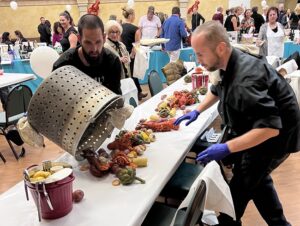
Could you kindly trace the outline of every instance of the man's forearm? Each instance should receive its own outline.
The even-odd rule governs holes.
[[[251,148],[260,144],[269,139],[278,135],[279,134],[279,130],[278,129],[266,128],[255,128],[257,129],[253,129],[242,135],[227,142],[226,142],[231,152],[237,152],[245,150]]]
[[[204,99],[198,106],[196,109],[197,111],[202,112],[209,108],[210,107],[214,104],[219,100],[218,96],[213,95],[209,89],[208,91],[205,98]]]

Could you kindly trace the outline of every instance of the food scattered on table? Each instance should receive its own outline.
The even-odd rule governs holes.
[[[121,183],[119,179],[116,179],[112,181],[112,185],[115,186],[119,186]]]
[[[72,194],[72,198],[75,203],[81,202],[84,196],[84,192],[82,190],[78,189],[79,190],[75,190]]]
[[[144,119],[141,119],[136,128],[137,129],[150,129],[154,132],[167,132],[173,130],[178,130],[179,128],[179,126],[175,126],[174,123],[176,119],[174,118],[170,119],[162,119],[158,121],[148,121]]]
[[[191,83],[192,81],[192,79],[190,75],[186,75],[184,78],[184,81],[187,83]]]
[[[122,184],[125,185],[129,185],[133,183],[136,180],[140,181],[143,184],[145,184],[145,180],[142,179],[136,176],[136,170],[129,167],[127,167],[122,169],[121,169],[117,172],[117,176]]]

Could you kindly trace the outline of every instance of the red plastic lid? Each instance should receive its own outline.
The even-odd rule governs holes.
[[[195,70],[196,73],[203,73],[203,71],[201,67],[196,67]]]

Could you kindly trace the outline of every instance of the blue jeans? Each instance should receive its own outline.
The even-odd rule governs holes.
[[[289,157],[289,153],[282,154],[275,157],[273,156],[264,156],[267,154],[257,151],[247,151],[239,153],[238,157],[234,160],[233,177],[229,184],[235,209],[237,221],[233,221],[231,218],[224,214],[221,214],[219,218],[220,225],[233,226],[238,226],[242,225],[241,220],[247,205],[250,200],[252,199],[259,212],[268,225],[273,226],[290,226],[284,215],[282,206],[280,202],[276,191],[274,187],[272,177],[271,179],[270,173]]]

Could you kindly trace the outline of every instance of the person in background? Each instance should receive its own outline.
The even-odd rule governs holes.
[[[142,16],[139,21],[138,25],[141,35],[141,39],[152,39],[157,38],[160,36],[161,28],[161,22],[159,18],[155,14],[155,9],[153,6],[149,6],[148,8],[147,15]]]
[[[267,21],[265,24],[261,26],[258,37],[256,41],[256,45],[259,46],[260,50],[259,53],[264,56],[276,56],[282,58],[283,56],[284,41],[285,35],[283,25],[278,22],[277,21],[279,13],[278,9],[275,7],[270,7],[267,13]]]
[[[113,15],[110,15],[108,20],[115,20],[116,21],[117,20],[117,16],[112,14]]]
[[[194,31],[198,25],[199,26],[201,23],[202,25],[205,21],[205,18],[199,13],[198,12],[198,5],[195,5],[192,10],[192,18],[191,22],[192,26],[192,31]]]
[[[239,31],[240,29],[240,22],[239,17],[242,13],[243,12],[243,8],[239,6],[234,8],[234,12],[233,14],[228,16],[225,21],[224,26],[225,27],[227,31]]]
[[[254,34],[255,28],[254,20],[251,16],[252,14],[252,10],[250,9],[246,9],[244,13],[244,17],[242,21],[241,22],[241,32],[244,33],[249,33],[250,30],[252,34],[253,32]]]
[[[40,35],[40,42],[43,42],[48,43],[48,42],[50,39],[49,34],[47,30],[47,26],[45,25],[45,21],[46,21],[44,17],[40,17],[40,24],[38,26],[38,31]]]
[[[14,32],[17,38],[16,42],[20,44],[20,45],[24,42],[25,42],[29,41],[25,38],[24,37],[22,33],[20,32],[22,31],[17,30],[15,31]]]
[[[104,27],[102,20],[97,16],[90,14],[86,14],[79,19],[78,25],[79,37],[80,45],[75,48],[71,48],[64,52],[54,64],[53,66],[53,70],[63,66],[70,65],[75,67],[100,83],[104,86],[109,89],[113,92],[117,94],[122,94],[120,81],[121,75],[121,64],[118,56],[117,56],[109,50],[103,47],[105,42],[105,38]]]
[[[63,37],[63,29],[60,23],[61,22],[55,22],[53,26],[52,44],[54,47],[57,42],[59,43]]]
[[[133,48],[133,43],[135,43],[139,42],[141,36],[138,27],[133,24],[135,19],[135,13],[134,9],[126,7],[122,8],[122,14],[126,20],[122,23],[122,27],[123,31],[121,35],[121,40],[124,44],[125,45],[127,50],[130,55],[130,70],[132,78],[137,88],[138,92],[138,99],[141,100],[146,97],[147,97],[148,93],[143,93],[138,78],[134,77],[133,76],[134,66],[135,54],[136,54],[134,46]]]
[[[187,33],[185,29],[185,25],[183,20],[180,17],[180,11],[179,7],[173,7],[172,10],[172,14],[164,23],[162,29],[161,38],[171,39],[170,40],[170,41],[164,44],[166,50],[170,58],[170,62],[175,62],[179,59],[180,51],[182,43],[182,39],[187,37]]]
[[[63,52],[67,51],[70,48],[74,48],[79,45],[77,34],[78,36],[78,33],[76,29],[74,28],[73,23],[74,25],[73,20],[71,16],[68,11],[65,11],[58,16],[60,16],[59,21],[64,31],[63,37],[60,42],[62,49]]]
[[[252,13],[251,17],[254,19],[254,23],[255,29],[254,33],[259,33],[259,32],[261,25],[265,23],[265,21],[262,15],[258,13],[258,7],[256,6],[255,5],[252,9]]]
[[[209,21],[195,30],[192,39],[192,46],[200,64],[210,72],[220,69],[220,77],[221,81],[211,86],[204,99],[194,110],[178,118],[175,122],[176,126],[185,119],[188,125],[197,119],[204,111],[218,102],[218,110],[223,122],[226,126],[226,138],[222,143],[214,144],[196,156],[197,161],[205,164],[211,161],[221,161],[225,164],[233,164],[233,176],[229,183],[237,221],[222,213],[218,218],[220,226],[242,226],[241,219],[250,200],[253,201],[267,225],[291,226],[285,216],[271,177],[271,172],[287,159],[290,154],[300,150],[300,112],[296,97],[290,85],[267,61],[236,49],[231,46],[227,33],[220,23],[213,21]]]
[[[280,23],[285,27],[287,26],[288,22],[286,12],[284,8],[284,3],[279,3],[278,8],[279,12],[278,21]]]
[[[10,38],[10,33],[8,32],[3,32],[2,34],[1,43],[3,43],[7,45],[9,45],[13,44]]]
[[[161,25],[163,25],[164,21],[168,18],[166,18],[164,13],[163,12],[159,12],[155,14],[159,17],[159,18],[161,22]]]
[[[265,23],[267,20],[267,13],[269,8],[270,7],[266,5],[266,6],[263,7],[262,10],[263,11],[262,16],[263,16]]]
[[[224,22],[223,17],[223,8],[224,7],[220,6],[218,7],[217,8],[216,13],[213,15],[212,20],[215,20],[220,21],[221,24],[225,23]]]
[[[290,28],[293,30],[297,30],[299,28],[300,14],[300,4],[297,4],[294,10],[294,12],[292,12],[290,19]]]
[[[127,78],[131,77],[130,64],[130,57],[125,45],[120,41],[120,38],[123,30],[121,26],[117,21],[113,20],[109,20],[105,25],[104,30],[107,37],[105,42],[104,47],[108,49],[112,52],[117,56],[118,56],[121,62],[122,66],[121,75],[121,79]]]
[[[49,20],[45,20],[45,22],[44,26],[46,27],[47,37],[47,42],[46,40],[47,44],[47,45],[51,45],[52,44],[51,37],[52,36],[51,31],[51,24]]]

